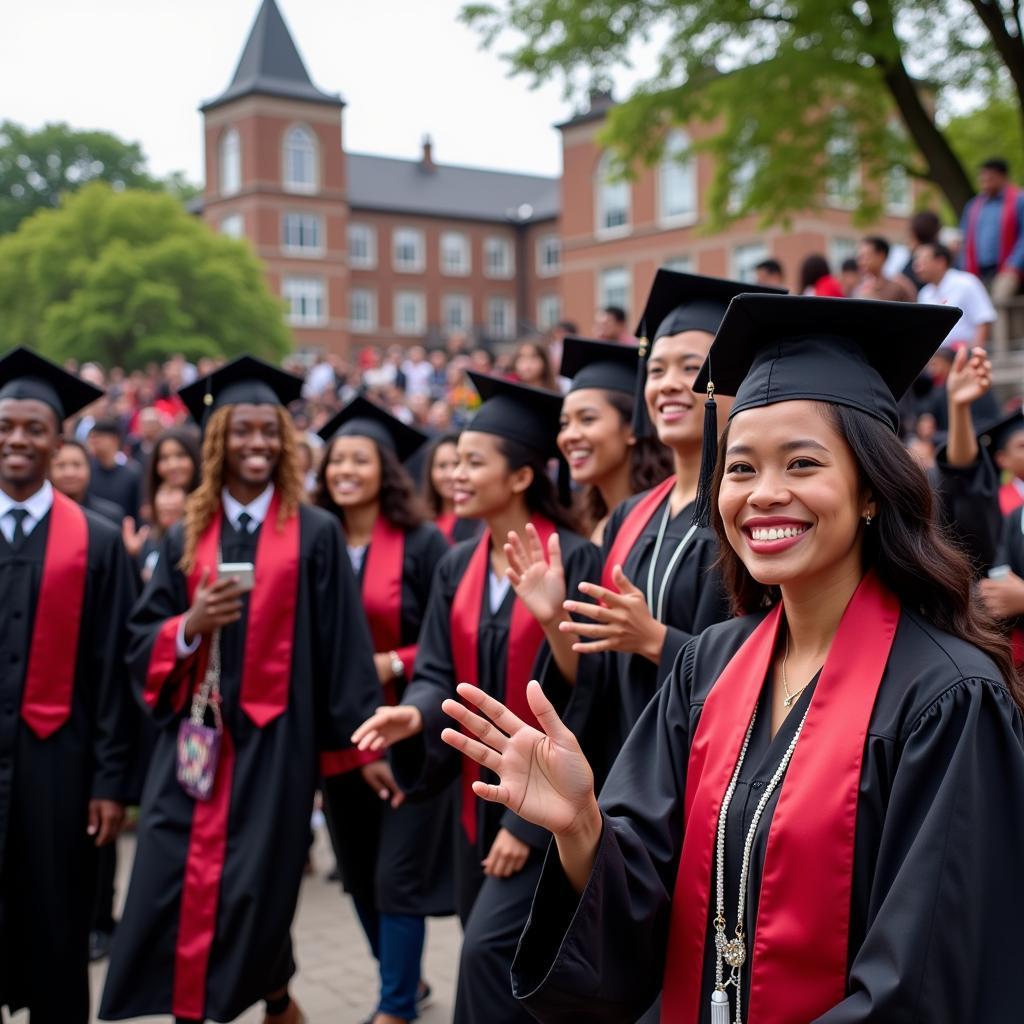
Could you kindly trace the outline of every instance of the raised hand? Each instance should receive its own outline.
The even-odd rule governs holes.
[[[992,385],[992,364],[984,348],[976,347],[972,349],[961,348],[957,351],[946,379],[947,398],[951,405],[970,405],[989,391]]]
[[[122,519],[122,538],[123,544],[128,554],[133,560],[137,559],[150,533],[150,527],[146,525],[136,528],[133,517],[127,516]]]
[[[375,714],[356,729],[351,738],[353,743],[362,751],[378,752],[421,732],[423,728],[422,716],[418,708],[411,705],[398,705],[378,708]]]
[[[481,710],[481,715],[453,699],[445,700],[441,708],[471,735],[449,728],[441,732],[444,741],[499,777],[498,785],[475,781],[472,790],[482,799],[502,804],[526,820],[546,829],[557,836],[571,833],[584,822],[591,823],[597,810],[593,773],[574,735],[561,721],[538,682],[530,681],[527,691],[529,705],[541,726],[541,730],[528,726],[503,704],[476,687],[465,683],[458,685],[458,693],[466,702]]]
[[[615,566],[612,579],[620,592],[615,592],[593,583],[581,583],[579,589],[598,603],[593,604],[567,600],[563,606],[567,612],[575,613],[594,620],[594,624],[563,621],[559,626],[560,632],[574,634],[580,638],[572,647],[573,651],[582,654],[600,653],[605,651],[638,654],[657,664],[660,660],[666,635],[666,627],[654,618],[641,591],[626,577],[620,566]]]
[[[525,543],[515,531],[510,531],[504,549],[508,562],[507,574],[517,596],[542,626],[547,625],[563,618],[563,603],[566,597],[566,586],[558,533],[551,533],[546,554],[538,533],[533,524],[527,524]]]
[[[1024,614],[1024,580],[1010,571],[1004,577],[993,579],[983,579],[978,583],[979,594],[988,611],[994,616],[1001,619],[1011,619]]]

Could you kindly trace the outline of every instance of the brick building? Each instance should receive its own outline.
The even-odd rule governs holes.
[[[758,260],[774,254],[794,276],[800,259],[812,250],[826,253],[835,264],[852,253],[861,231],[851,226],[851,183],[833,183],[826,190],[827,208],[796,217],[789,229],[760,229],[751,216],[714,235],[701,231],[713,169],[708,154],[678,159],[689,143],[683,131],[673,131],[661,166],[641,169],[632,182],[612,181],[596,136],[611,103],[607,96],[592,96],[590,108],[562,125],[563,171],[561,179],[452,166],[435,161],[429,139],[417,161],[347,152],[343,135],[343,100],[314,86],[275,0],[263,0],[229,87],[220,96],[203,104],[206,181],[201,213],[213,229],[249,240],[266,265],[269,285],[286,303],[286,314],[300,349],[344,351],[362,343],[435,342],[460,329],[496,343],[569,317],[586,333],[598,305],[615,304],[636,312],[659,264],[711,274],[748,278]],[[893,182],[889,215],[877,229],[902,239],[911,202],[907,183]]]

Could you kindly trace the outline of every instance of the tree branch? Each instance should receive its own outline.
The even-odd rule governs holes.
[[[1019,34],[1015,37],[1008,29],[1002,9],[990,0],[968,0],[987,30],[999,55],[1010,74],[1015,86],[1020,104],[1024,107],[1024,41]],[[1014,15],[1020,32],[1018,2],[1014,2]]]

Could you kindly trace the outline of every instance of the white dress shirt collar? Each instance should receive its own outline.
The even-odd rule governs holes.
[[[252,521],[249,527],[249,532],[253,532],[265,520],[274,492],[274,486],[271,482],[259,496],[247,505],[243,505],[230,495],[225,487],[222,492],[222,500],[225,513],[233,528],[238,529],[238,521],[243,512],[248,513]]]
[[[12,540],[14,529],[13,521],[6,515],[13,509],[22,508],[29,512],[22,525],[23,533],[27,536],[50,510],[53,503],[53,489],[50,482],[46,481],[41,488],[26,500],[22,502],[17,502],[4,492],[0,490],[0,527],[8,541]]]

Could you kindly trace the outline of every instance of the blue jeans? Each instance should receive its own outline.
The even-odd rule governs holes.
[[[395,1016],[410,1021],[417,1018],[416,999],[421,973],[421,962],[425,939],[425,921],[423,917],[380,913],[379,918],[380,967],[381,989],[379,1012]]]

